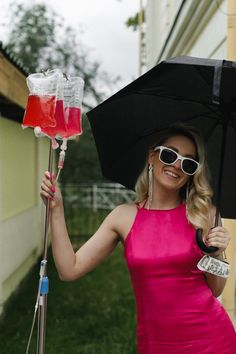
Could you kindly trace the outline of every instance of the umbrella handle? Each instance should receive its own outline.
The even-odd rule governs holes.
[[[213,253],[219,250],[218,249],[218,248],[213,246],[207,247],[203,241],[202,232],[203,230],[199,228],[199,229],[196,230],[196,241],[198,245],[201,250],[207,253]]]

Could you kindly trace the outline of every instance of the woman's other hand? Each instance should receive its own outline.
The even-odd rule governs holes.
[[[209,248],[209,246],[214,246],[219,248],[219,250],[213,254],[211,255],[215,256],[219,255],[225,251],[229,243],[230,239],[229,233],[228,233],[227,229],[221,226],[218,226],[211,229],[210,230],[206,238],[206,244]]]
[[[62,205],[62,196],[60,190],[57,185],[54,174],[50,175],[49,171],[45,171],[43,179],[41,185],[40,195],[45,205],[47,204],[47,202],[48,198],[51,202],[50,205],[51,209]]]

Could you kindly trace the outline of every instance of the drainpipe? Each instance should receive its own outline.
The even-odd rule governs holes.
[[[158,57],[156,64],[158,64],[162,59],[162,57],[168,44],[174,30],[180,16],[184,6],[186,2],[186,0],[182,0],[182,2],[176,15],[170,30],[166,40]]]
[[[143,63],[143,4],[142,0],[140,0],[140,8],[138,17],[139,31],[139,77],[142,73]]]

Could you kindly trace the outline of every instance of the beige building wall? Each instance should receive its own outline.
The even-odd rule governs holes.
[[[0,274],[0,314],[4,303],[11,294],[35,262],[42,250],[43,240],[43,219],[44,209],[39,198],[39,185],[44,170],[47,169],[47,160],[49,144],[47,138],[36,139],[31,128],[23,131],[19,123],[0,117],[0,166],[1,170],[0,177],[0,257],[1,261]]]
[[[37,179],[35,178],[37,173],[36,168],[37,164],[36,155],[36,140],[33,133],[29,128],[23,131],[19,123],[3,118],[0,121],[0,152],[1,150],[0,158],[2,169],[1,173],[2,177],[2,194],[3,204],[0,213],[1,220],[6,220],[36,205],[36,189]]]

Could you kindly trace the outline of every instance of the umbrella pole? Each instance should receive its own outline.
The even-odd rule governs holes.
[[[47,266],[48,244],[48,237],[50,214],[50,201],[48,198],[47,200],[45,216],[44,239],[43,259],[40,266],[40,273],[39,288],[40,290],[38,303],[39,307],[38,312],[38,324],[37,347],[37,354],[45,354],[45,341],[46,325],[47,303],[47,297],[49,285],[47,274]],[[51,176],[53,167],[53,154],[52,143],[50,142],[49,158],[48,165],[48,170]]]
[[[218,186],[218,191],[216,203],[216,211],[214,227],[218,226],[219,224],[221,227],[220,209],[221,197],[221,193],[223,178],[223,166],[225,153],[226,141],[227,130],[228,126],[228,122],[230,118],[229,112],[226,111],[222,114],[226,117],[223,121],[223,127],[222,140],[220,156],[219,173]],[[197,229],[196,232],[196,240],[198,245],[201,250],[207,253],[212,253],[217,252],[218,248],[213,246],[207,247],[203,241],[202,234],[202,229]]]
[[[222,135],[222,139],[221,148],[219,169],[220,169],[219,173],[218,188],[218,192],[216,204],[218,214],[218,218],[220,213],[221,194],[223,178],[223,169],[225,153],[226,145],[226,140],[228,124],[230,117],[229,112],[223,112],[223,117],[225,114],[225,120],[224,118],[222,125],[223,123],[222,130],[223,130]]]

